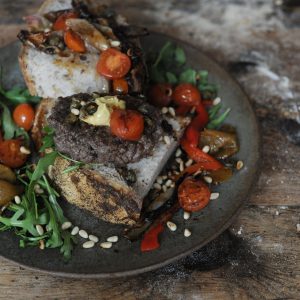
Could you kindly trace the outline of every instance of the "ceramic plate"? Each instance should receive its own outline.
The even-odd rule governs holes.
[[[210,202],[208,206],[200,212],[194,214],[190,220],[184,222],[181,211],[174,216],[174,221],[178,226],[177,232],[164,231],[161,236],[161,246],[158,250],[147,253],[142,253],[139,248],[140,242],[130,243],[127,239],[122,239],[110,249],[104,250],[97,246],[91,249],[83,249],[79,244],[75,249],[72,259],[68,264],[64,262],[58,250],[46,250],[42,251],[37,248],[20,249],[18,245],[18,238],[11,232],[0,233],[0,255],[23,266],[58,275],[72,277],[95,277],[99,278],[132,275],[148,271],[163,266],[188,254],[198,249],[216,237],[229,226],[244,204],[256,179],[257,175],[259,156],[259,132],[257,122],[252,108],[246,96],[237,83],[221,68],[213,61],[203,54],[197,49],[185,43],[174,41],[186,50],[188,64],[197,69],[206,69],[209,73],[210,81],[220,86],[219,93],[225,107],[230,107],[232,110],[227,122],[236,128],[240,142],[240,150],[236,158],[242,160],[245,166],[242,170],[234,175],[232,179],[218,187],[214,187],[213,191],[221,192],[219,199]],[[98,236],[104,241],[107,236],[119,235],[123,227],[108,224],[96,219],[92,215],[62,201],[62,205],[68,218],[75,224]],[[4,86],[9,87],[20,83],[24,84],[18,65],[19,42],[0,49],[0,64],[3,68]],[[151,34],[151,36],[144,38],[142,42],[146,52],[153,50],[159,50],[166,41],[172,41],[173,39],[160,34]],[[184,228],[189,228],[193,234],[186,239],[183,234]]]

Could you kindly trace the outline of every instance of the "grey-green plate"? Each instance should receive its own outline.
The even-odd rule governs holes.
[[[81,248],[82,240],[76,247],[71,261],[65,264],[58,250],[52,249],[42,251],[36,248],[21,249],[18,245],[18,238],[11,232],[0,233],[0,255],[9,260],[29,268],[62,276],[71,277],[79,277],[102,278],[132,275],[156,269],[174,261],[200,248],[216,237],[223,231],[227,229],[246,201],[257,176],[259,157],[259,131],[255,115],[247,97],[236,82],[220,67],[197,49],[185,43],[174,41],[184,48],[187,54],[188,64],[198,69],[204,69],[209,72],[210,80],[220,86],[219,94],[225,107],[230,107],[232,110],[227,122],[236,127],[240,142],[240,150],[236,158],[244,162],[244,168],[233,176],[232,180],[212,189],[221,193],[219,199],[210,202],[208,206],[200,212],[194,214],[190,220],[184,222],[181,211],[174,217],[174,221],[178,226],[177,232],[166,230],[161,234],[161,246],[158,250],[143,254],[139,249],[139,242],[131,243],[123,238],[110,249],[105,250],[97,246],[89,250]],[[102,222],[91,215],[75,207],[62,202],[66,214],[73,223],[100,237],[103,242],[109,236],[121,234],[121,227]],[[18,64],[19,43],[13,43],[4,48],[0,49],[0,64],[3,69],[4,85],[8,87],[18,84],[23,83]],[[143,45],[146,52],[153,50],[159,50],[166,41],[172,41],[173,39],[160,34],[151,34],[151,36],[143,39]],[[186,239],[183,234],[184,228],[189,228],[193,234]]]

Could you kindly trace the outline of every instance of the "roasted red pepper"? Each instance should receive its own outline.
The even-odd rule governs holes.
[[[199,142],[200,132],[205,126],[207,123],[209,119],[208,113],[202,103],[201,103],[195,107],[196,109],[197,114],[191,122],[187,128],[185,134],[183,138],[187,142],[193,147],[197,147]]]
[[[217,170],[223,167],[223,165],[217,160],[197,147],[190,145],[188,141],[184,139],[184,140],[181,141],[181,146],[191,159],[198,163],[202,165],[203,170]]]
[[[141,250],[142,252],[151,251],[156,249],[159,248],[160,245],[158,239],[159,234],[163,231],[164,228],[162,224],[160,222],[158,225],[152,228],[147,232],[145,234],[142,240],[141,245]]]

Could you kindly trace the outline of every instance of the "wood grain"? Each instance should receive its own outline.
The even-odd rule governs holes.
[[[235,52],[226,44],[222,44],[221,29],[213,32],[214,24],[210,21],[221,22],[217,17],[225,7],[223,2],[215,0],[213,5],[209,6],[210,1],[173,1],[155,2],[147,0],[136,1],[132,0],[123,1],[111,0],[111,4],[118,7],[134,23],[181,38],[201,47],[206,52],[230,70],[247,91],[256,110],[262,133],[262,151],[261,174],[256,187],[250,198],[250,205],[246,207],[230,229],[210,244],[186,258],[165,268],[135,277],[111,280],[76,280],[59,278],[26,270],[0,258],[0,299],[129,299],[299,299],[300,291],[300,260],[299,255],[300,241],[296,226],[300,221],[300,176],[299,145],[296,136],[286,130],[286,119],[296,119],[300,117],[297,110],[289,110],[288,106],[293,104],[292,100],[277,96],[269,87],[279,82],[263,81],[264,85],[256,83],[256,73],[251,73],[241,62],[244,56],[251,62],[253,51],[261,51],[261,55],[269,55],[268,61],[277,58],[269,64],[279,77],[290,73],[290,85],[294,87],[295,95],[299,92],[299,69],[293,61],[300,50],[296,37],[299,31],[291,22],[288,27],[281,26],[277,31],[266,31],[256,32],[254,27],[252,38],[241,42],[240,52]],[[22,26],[22,16],[32,14],[42,2],[37,0],[25,0],[21,1],[0,1],[0,46],[5,45],[15,40],[16,34]],[[273,17],[280,23],[284,15],[274,10]],[[268,2],[263,0],[255,9],[264,9]],[[239,9],[234,1],[228,0],[228,7]],[[228,31],[223,34],[234,43],[235,41]],[[237,66],[242,69],[242,73],[236,73]],[[205,12],[208,18],[202,20],[197,14],[206,17]]]

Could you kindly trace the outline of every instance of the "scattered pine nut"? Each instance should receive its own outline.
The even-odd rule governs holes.
[[[163,182],[163,181],[162,177],[159,176],[156,181],[158,184],[162,184]]]
[[[219,104],[221,102],[221,98],[219,97],[218,97],[213,100],[213,104],[214,106]]]
[[[93,235],[89,235],[89,240],[94,242],[95,243],[99,242],[99,238],[97,236]]]
[[[110,242],[104,242],[100,244],[100,247],[106,249],[108,249],[112,247],[112,243]]]
[[[16,204],[20,204],[21,203],[21,199],[20,196],[16,195],[14,198],[14,200]]]
[[[204,176],[203,178],[205,181],[206,182],[210,184],[211,182],[212,184],[212,178],[208,176]]]
[[[163,192],[166,192],[168,189],[166,185],[164,185],[162,186]]]
[[[20,147],[20,152],[24,154],[28,155],[32,152],[30,150],[23,146]]]
[[[182,172],[184,171],[184,165],[182,161],[180,164],[179,170],[181,171],[179,172]]]
[[[184,236],[186,237],[190,237],[191,235],[191,231],[189,229],[185,229],[184,232]]]
[[[189,159],[185,164],[186,167],[188,167],[192,165],[193,164],[193,160],[191,159]]]
[[[219,193],[217,192],[213,192],[215,193],[211,193],[210,198],[210,200],[215,200],[219,198]]]
[[[161,190],[162,187],[161,186],[159,183],[154,183],[153,187],[158,190]]]
[[[61,226],[62,231],[63,230],[67,230],[67,229],[71,228],[72,224],[71,222],[67,221],[68,222],[64,222]]]
[[[80,227],[76,226],[72,229],[71,234],[71,235],[75,236],[76,235],[79,233],[79,228]]]
[[[176,151],[175,155],[176,157],[180,157],[182,153],[181,149],[179,147]]]
[[[169,179],[170,180],[166,180],[168,181],[164,184],[168,187],[170,187],[172,185],[173,181]]]
[[[95,243],[96,242],[89,240],[91,241],[88,241],[84,243],[83,243],[82,247],[86,249],[88,249],[94,247]]]
[[[243,161],[238,161],[236,165],[236,169],[238,170],[242,169],[244,165]]]
[[[112,236],[108,238],[107,237],[107,242],[115,243],[118,242],[118,238],[119,240],[118,236]]]
[[[36,229],[39,235],[42,236],[44,234],[44,230],[42,226],[38,224],[37,226],[36,224]]]
[[[172,231],[176,231],[177,229],[177,225],[174,223],[170,221],[167,222],[167,227]]]
[[[40,250],[44,250],[45,248],[45,244],[44,240],[40,240],[39,243],[40,244],[39,247]]]
[[[210,146],[206,145],[202,148],[202,150],[204,153],[208,153],[210,150]]]
[[[184,220],[188,220],[189,219],[191,214],[189,212],[185,211],[184,212],[183,216]]]
[[[171,116],[174,117],[176,116],[176,113],[173,107],[169,107],[169,109],[168,109]]]
[[[171,143],[170,137],[168,136],[164,136],[164,142],[168,145],[172,144]]]
[[[119,42],[121,41],[113,40],[111,41],[110,42],[111,46],[114,47],[119,47],[121,43]]]
[[[166,114],[168,112],[168,108],[167,107],[163,107],[161,111],[162,111],[163,114]]]
[[[83,238],[87,239],[88,237],[88,235],[86,231],[84,230],[79,230],[79,236],[81,236]]]

